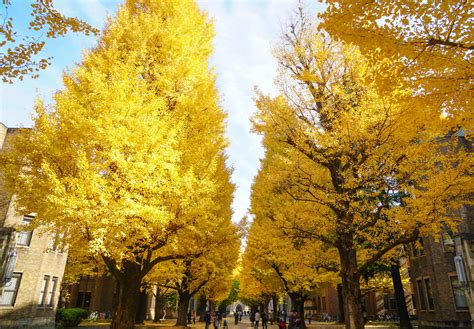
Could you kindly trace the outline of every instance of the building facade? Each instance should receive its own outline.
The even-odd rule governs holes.
[[[11,200],[0,190],[1,199],[0,212],[0,247],[1,263],[0,274],[1,278],[0,287],[0,328],[54,328],[55,311],[59,296],[59,289],[65,268],[67,253],[56,246],[54,236],[43,234],[37,230],[30,231],[23,228],[34,220],[34,214],[17,214]],[[9,139],[17,130],[9,128],[0,123],[0,148],[7,144]]]

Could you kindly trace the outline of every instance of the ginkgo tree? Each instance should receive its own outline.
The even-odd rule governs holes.
[[[443,116],[443,105],[436,101],[414,109],[416,90],[406,89],[394,70],[382,72],[391,75],[391,88],[378,88],[380,70],[387,68],[386,63],[369,62],[356,47],[332,40],[324,31],[318,31],[301,10],[299,17],[289,26],[275,52],[279,65],[279,75],[276,79],[281,94],[273,98],[257,93],[257,111],[254,118],[254,130],[264,136],[264,147],[279,156],[265,169],[275,195],[303,205],[305,212],[291,226],[297,237],[314,239],[337,249],[343,295],[346,328],[357,329],[363,328],[364,322],[360,295],[360,278],[368,267],[398,245],[415,240],[420,235],[437,234],[443,225],[454,228],[461,214],[450,210],[458,208],[472,189],[472,181],[468,175],[472,160],[452,134],[457,118]]]
[[[275,194],[275,187],[272,183],[272,179],[266,175],[270,174],[269,169],[281,156],[267,149],[261,168],[252,185],[251,212],[254,216],[249,232],[246,253],[253,261],[254,270],[263,273],[269,270],[279,279],[285,291],[291,299],[294,310],[298,310],[301,319],[300,323],[304,327],[305,322],[304,315],[304,302],[316,289],[336,284],[339,267],[336,250],[330,246],[326,246],[321,241],[298,238],[291,234],[292,224],[300,221],[299,217],[307,215],[305,207],[289,198],[282,198]]]
[[[40,71],[51,65],[51,58],[37,58],[44,47],[46,38],[55,38],[64,35],[70,31],[83,33],[86,35],[97,34],[98,30],[84,21],[77,18],[68,17],[60,13],[54,6],[53,0],[35,0],[30,2],[31,10],[31,21],[28,22],[28,35],[24,35],[18,28],[18,24],[9,13],[11,6],[17,3],[22,6],[28,4],[24,1],[10,0],[3,0],[0,6],[0,16],[2,23],[0,26],[0,76],[3,82],[12,83],[16,79],[22,80],[26,76],[37,77]]]
[[[472,78],[474,71],[472,63],[474,46],[473,27],[472,17],[474,10],[472,2],[463,0],[447,1],[426,1],[420,2],[391,0],[383,1],[341,0],[327,0],[327,9],[320,14],[321,26],[334,37],[357,45],[364,54],[373,62],[386,62],[386,71],[396,71],[403,79],[404,84],[415,91],[414,95],[420,102],[416,107],[435,102],[441,102],[445,112],[456,116],[458,122],[472,132],[472,123],[469,119],[472,115]],[[391,86],[391,75],[380,72],[380,87]]]
[[[225,157],[221,158],[220,170],[216,174],[216,180],[220,183],[219,194],[215,196],[215,206],[206,213],[202,214],[203,220],[198,220],[195,225],[182,229],[178,237],[179,244],[185,244],[187,249],[186,254],[191,255],[183,259],[176,259],[159,265],[150,273],[148,280],[157,282],[158,287],[174,289],[178,294],[178,315],[176,325],[185,326],[187,322],[187,317],[190,299],[204,289],[210,290],[224,285],[225,293],[229,289],[233,270],[236,265],[239,256],[240,238],[237,228],[231,221],[231,205],[234,187],[230,182],[230,174],[225,165]]]
[[[173,259],[185,259],[196,252],[178,237],[182,230],[208,218],[202,215],[214,210],[221,185],[216,178],[227,142],[224,137],[225,114],[219,106],[214,73],[209,69],[208,59],[212,49],[213,25],[193,0],[127,0],[113,19],[109,19],[96,47],[84,55],[82,62],[64,76],[64,87],[54,95],[54,102],[49,107],[38,100],[35,107],[34,128],[20,132],[7,149],[3,150],[1,159],[2,179],[6,187],[15,197],[15,208],[22,213],[38,213],[33,224],[63,232],[65,243],[80,235],[85,242],[80,249],[101,259],[117,282],[117,304],[111,328],[133,328],[142,280],[157,264]]]

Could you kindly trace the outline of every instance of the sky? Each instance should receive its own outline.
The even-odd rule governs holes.
[[[277,66],[271,50],[277,45],[283,30],[290,20],[298,4],[296,0],[197,0],[200,7],[205,10],[215,23],[216,35],[214,41],[214,53],[210,61],[217,74],[217,85],[221,98],[221,106],[228,114],[226,134],[231,144],[228,149],[229,163],[233,168],[232,180],[236,185],[233,207],[234,212],[233,219],[236,223],[247,213],[250,203],[250,191],[253,178],[257,173],[259,166],[259,160],[264,155],[260,137],[251,132],[250,118],[256,110],[254,102],[255,86],[267,94],[273,95],[277,93],[274,84]],[[31,127],[34,100],[39,97],[50,103],[52,93],[61,88],[63,71],[71,70],[81,59],[82,51],[95,45],[97,38],[71,33],[65,37],[48,40],[43,50],[44,56],[53,56],[52,65],[40,73],[40,78],[17,81],[11,85],[0,83],[0,122],[9,127]],[[122,0],[55,0],[55,7],[65,15],[80,18],[98,28],[102,28],[107,15],[113,16]],[[24,0],[13,1],[9,13],[18,24],[26,22],[29,17],[29,8]],[[310,13],[322,9],[321,4],[311,1]]]

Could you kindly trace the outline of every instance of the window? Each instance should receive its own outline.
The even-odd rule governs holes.
[[[65,234],[63,233],[52,233],[51,238],[49,251],[61,253],[64,251],[62,240],[64,238]]]
[[[417,241],[413,243],[411,243],[412,256],[415,257],[423,256],[424,254],[424,245],[422,237],[419,237]]]
[[[434,302],[433,293],[431,285],[429,278],[425,278],[424,281],[425,283],[426,295],[428,303],[428,308],[431,310],[435,309],[434,308]]]
[[[91,292],[87,292],[80,291],[78,294],[76,303],[76,307],[83,308],[89,308],[91,300]]]
[[[49,306],[53,306],[54,300],[54,296],[57,286],[58,281],[58,277],[53,277],[49,285],[48,293],[47,296],[47,300],[46,305]]]
[[[442,239],[443,247],[444,251],[449,252],[454,252],[455,250],[455,243],[453,238],[453,234],[451,230],[447,229],[445,229],[442,233]]]
[[[49,285],[50,277],[49,275],[45,275],[42,283],[42,287],[40,293],[40,295],[38,301],[38,305],[44,305],[45,303],[46,293]]]
[[[396,310],[397,308],[396,303],[395,296],[391,294],[384,293],[383,297],[384,303],[384,309],[387,310]]]
[[[427,309],[426,307],[425,292],[422,280],[417,280],[417,287],[419,300],[420,304],[420,308],[421,310],[425,310]]]
[[[460,284],[457,276],[451,276],[450,279],[453,292],[454,300],[456,309],[459,310],[468,310],[468,304],[466,296]]]
[[[0,306],[14,306],[16,299],[21,279],[22,274],[20,273],[14,273],[10,282],[6,284],[3,288],[4,289],[0,289]]]
[[[20,231],[19,233],[18,231],[17,241],[17,245],[24,246],[29,246],[30,244],[33,231]],[[27,215],[23,217],[23,225],[29,225],[33,219],[35,217],[28,215]]]

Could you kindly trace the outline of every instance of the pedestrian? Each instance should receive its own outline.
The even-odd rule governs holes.
[[[192,314],[192,313],[190,310],[187,315],[187,323],[190,324],[191,324]]]
[[[209,329],[209,328],[211,321],[211,316],[209,311],[207,311],[204,319],[205,321],[205,329]]]
[[[218,329],[219,325],[218,314],[217,316],[216,312],[214,312],[213,321],[214,329]]]
[[[235,311],[234,312],[235,323],[237,326],[239,319],[239,312]]]
[[[254,328],[255,318],[255,312],[254,314],[252,310],[250,313],[250,315],[251,327]]]
[[[260,314],[258,310],[257,311],[255,314],[255,329],[258,329],[259,322],[260,318]]]
[[[267,324],[268,318],[266,313],[264,312],[266,311],[263,311],[261,316],[262,322],[262,329],[267,329]]]
[[[227,320],[224,316],[223,323],[223,329],[228,329],[228,325]]]
[[[194,309],[192,313],[192,319],[194,325],[196,321],[196,312]]]
[[[241,311],[239,311],[239,319],[240,323],[242,320],[242,316],[243,312]]]
[[[222,326],[223,312],[222,314],[219,310],[217,313],[217,314],[219,326]]]

